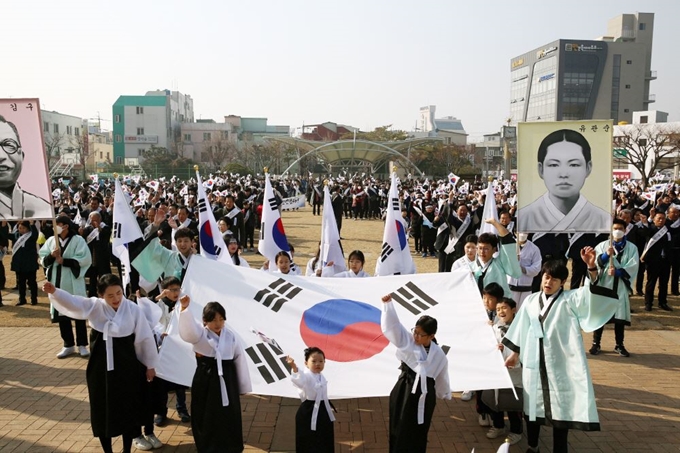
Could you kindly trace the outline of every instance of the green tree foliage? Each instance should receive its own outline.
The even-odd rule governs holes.
[[[357,131],[356,138],[360,140],[365,140],[377,142],[402,141],[409,138],[409,134],[402,130],[391,130],[392,125],[386,125],[384,126],[377,127],[372,131],[367,132]],[[339,138],[345,140],[354,138],[354,132],[350,133],[344,134]]]

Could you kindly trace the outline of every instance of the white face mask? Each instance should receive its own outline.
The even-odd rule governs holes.
[[[519,242],[523,243],[527,241],[528,239],[528,234],[526,233],[520,233],[519,232],[518,237]]]
[[[62,227],[58,225],[57,224],[56,230],[56,234],[59,235],[62,233],[63,229],[63,227]]]
[[[617,241],[621,240],[624,237],[625,233],[624,231],[618,230],[613,230],[612,235],[613,239]]]

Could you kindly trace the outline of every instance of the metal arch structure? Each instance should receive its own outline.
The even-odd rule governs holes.
[[[286,174],[305,157],[314,156],[320,157],[327,163],[329,167],[354,168],[370,166],[372,174],[381,165],[390,159],[397,161],[406,167],[411,168],[424,177],[423,172],[409,159],[408,153],[412,147],[430,142],[441,141],[441,138],[427,138],[388,142],[376,142],[365,140],[342,140],[331,142],[322,142],[299,139],[293,137],[265,136],[264,139],[280,142],[297,148],[299,157],[284,170],[282,174]],[[306,152],[304,154],[300,153],[301,150]]]

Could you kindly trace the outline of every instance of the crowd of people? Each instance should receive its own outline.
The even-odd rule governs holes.
[[[175,392],[181,422],[191,422],[198,451],[241,451],[243,447],[238,396],[251,390],[244,355],[227,324],[224,309],[217,303],[205,305],[202,325],[183,313],[191,306],[188,297],[180,297],[180,290],[190,258],[199,250],[197,185],[196,181],[125,179],[125,189],[144,238],[128,245],[133,277],[128,289],[112,271],[122,275],[121,264],[111,251],[114,181],[53,180],[56,229],[51,222],[18,221],[0,223],[0,246],[6,253],[11,242],[11,270],[16,273],[20,305],[37,303],[37,273],[41,267],[45,272],[53,322],[59,324],[63,345],[56,357],[90,356],[87,377],[94,435],[100,439],[104,451],[111,451],[111,439],[122,434],[125,449],[151,450],[162,445],[152,430],[166,423],[168,391]],[[574,233],[524,233],[516,229],[516,183],[499,181],[493,192],[498,217],[484,218],[486,190],[480,181],[456,185],[446,181],[409,178],[399,180],[402,215],[415,254],[438,259],[438,272],[468,270],[474,277],[515,386],[525,397],[522,405],[492,389],[469,389],[461,398],[475,400],[480,425],[488,428],[488,438],[506,437],[514,445],[523,437],[522,416],[526,421],[529,452],[537,452],[540,425],[553,427],[554,452],[567,451],[568,429],[599,430],[599,423],[584,350],[566,352],[564,338],[580,338],[581,330],[594,333],[589,354],[600,354],[604,324],[613,323],[617,355],[630,356],[624,345],[624,327],[630,324],[630,296],[635,293],[645,298],[645,310],[652,311],[656,294],[658,308],[670,311],[667,294],[680,295],[680,198],[672,185],[666,185],[654,200],[633,182],[615,184],[613,224],[610,234]],[[400,324],[386,295],[382,322],[384,335],[397,346],[403,372],[390,398],[390,451],[424,451],[436,398],[451,398],[445,358],[436,344],[437,320],[423,316],[410,332]],[[388,203],[389,181],[364,176],[273,178],[273,188],[279,207],[283,199],[304,194],[314,216],[322,212],[324,179],[328,179],[332,205],[339,231],[343,220],[381,221]],[[265,182],[263,177],[219,174],[206,180],[209,203],[235,265],[249,266],[244,254],[254,252],[255,229],[259,228]],[[333,451],[332,416],[322,373],[325,356],[317,347],[305,351],[305,369],[299,372],[292,357],[293,382],[313,405],[301,405],[298,421],[299,451]],[[199,364],[192,385],[191,416],[186,405],[186,388],[154,377],[158,351],[172,317],[178,317],[181,338],[192,344]],[[296,263],[292,253],[282,252],[264,270],[311,276],[366,277],[364,253],[358,249],[349,254],[348,271],[335,273],[331,263],[323,268],[317,252],[303,271]],[[553,393],[565,392],[579,396],[567,401]],[[486,223],[498,233],[478,233]],[[570,291],[565,290],[571,260]],[[137,293],[137,305],[124,296]],[[600,304],[597,312],[588,311],[589,304]],[[215,431],[216,422],[232,427]],[[88,342],[85,320],[89,320],[91,336]],[[140,389],[124,395],[124,387]],[[5,282],[5,268],[1,268],[0,279]],[[504,412],[511,427],[506,432]],[[571,369],[570,380],[561,379]]]

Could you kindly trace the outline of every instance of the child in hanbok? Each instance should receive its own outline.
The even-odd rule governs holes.
[[[365,259],[363,252],[359,250],[353,250],[348,257],[348,270],[334,274],[333,262],[329,262],[327,266],[323,268],[322,277],[348,278],[359,278],[370,277],[372,276],[363,270]]]
[[[130,452],[134,436],[143,422],[143,407],[139,404],[143,399],[143,384],[154,379],[158,358],[156,346],[150,326],[142,310],[134,303],[125,298],[121,280],[117,275],[107,274],[99,278],[97,289],[100,298],[89,298],[71,295],[48,281],[43,286],[43,291],[47,293],[51,302],[59,312],[71,318],[88,320],[91,328],[91,353],[86,372],[86,377],[90,402],[90,416],[93,435],[99,439],[105,453],[112,453],[112,438],[123,435],[123,452]]]
[[[234,332],[225,325],[226,317],[224,307],[217,302],[209,302],[203,309],[202,315],[203,325],[199,323],[187,309],[190,304],[190,297],[185,295],[180,299],[181,309],[179,316],[179,333],[181,338],[192,345],[196,356],[197,366],[192,383],[191,420],[193,434],[197,450],[202,453],[223,453],[240,452],[244,450],[242,427],[240,395],[253,391],[249,375],[244,348]]]
[[[334,451],[334,431],[333,424],[335,420],[327,394],[327,381],[321,373],[325,365],[325,355],[321,349],[316,347],[311,347],[304,350],[306,368],[299,370],[292,358],[288,356],[287,361],[293,372],[291,379],[294,386],[298,388],[302,402],[296,414],[296,453],[325,453]]]
[[[427,437],[437,398],[451,399],[451,393],[448,372],[448,361],[444,351],[436,344],[435,336],[437,329],[437,320],[426,315],[420,317],[410,332],[400,323],[394,306],[391,302],[391,294],[381,298],[384,303],[381,319],[382,332],[389,341],[397,347],[396,357],[401,360],[401,373],[390,395],[389,406],[389,453],[401,452],[406,453],[423,453],[427,451]],[[416,392],[412,393],[414,387]]]

